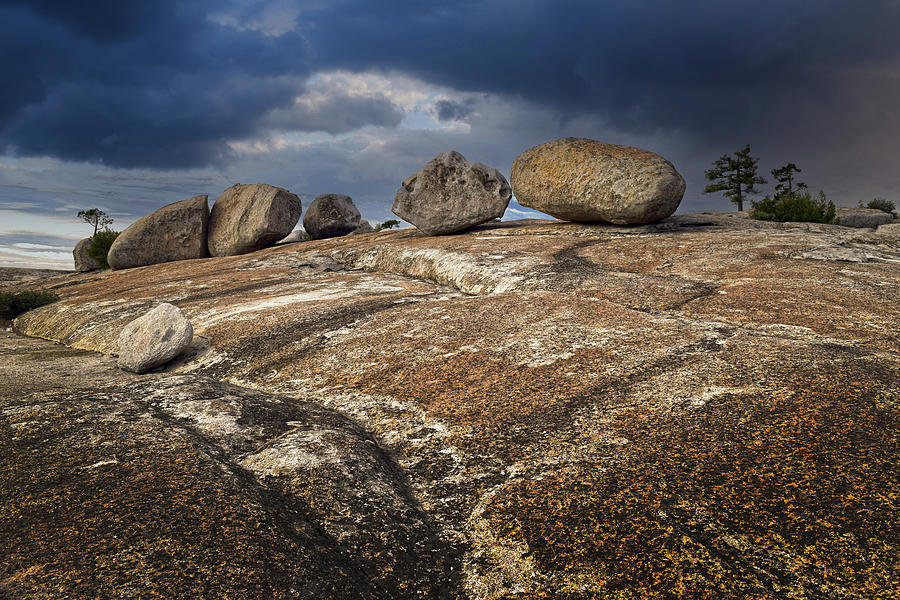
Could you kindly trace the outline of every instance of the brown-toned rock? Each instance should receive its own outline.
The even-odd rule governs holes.
[[[369,571],[378,556],[394,557],[378,581],[405,590],[419,589],[411,573],[428,564],[446,565],[443,589],[428,588],[423,597],[471,598],[777,598],[781,597],[890,598],[896,586],[900,497],[892,493],[900,474],[896,441],[900,435],[899,241],[883,233],[824,224],[762,222],[724,214],[674,215],[663,222],[626,228],[545,220],[503,222],[459,236],[426,237],[410,229],[281,246],[254,254],[91,275],[61,275],[44,281],[63,298],[17,318],[18,330],[109,353],[122,326],[161,300],[177,302],[210,348],[169,369],[187,376],[240,381],[274,394],[298,396],[348,416],[395,462],[434,534],[429,544],[402,543],[403,530],[378,542],[364,533],[400,523],[407,513],[394,511],[353,530],[353,520],[370,515],[341,481],[369,490],[358,479],[294,479],[281,467],[307,460],[318,430],[279,431],[240,465],[269,488],[282,480],[303,508],[326,498],[326,509],[312,518],[337,539]],[[53,452],[39,465],[30,459],[31,445],[9,451],[24,457],[10,484],[37,478],[50,488],[70,480],[48,478]],[[231,403],[186,409],[176,423],[190,422],[202,439]],[[45,420],[26,400],[5,414],[20,419],[2,432]],[[359,438],[322,434],[324,449],[358,449]],[[8,352],[0,360],[4,368],[31,364],[31,354]],[[106,556],[92,545],[83,554],[65,549],[62,556]],[[255,426],[251,409],[236,421],[241,430]],[[378,461],[358,466],[366,478],[379,472]],[[80,506],[82,495],[65,493],[69,506]],[[54,562],[46,570],[63,578],[65,569]],[[212,446],[230,452],[225,435]]]
[[[407,178],[397,192],[392,208],[393,213],[412,224],[428,235],[440,235],[458,232],[503,216],[511,196],[511,189],[504,176],[497,170],[480,163],[469,162],[459,152],[445,151],[428,163],[418,172]]]
[[[343,415],[310,402],[245,388],[198,376],[137,377],[120,371],[104,356],[0,331],[0,496],[0,598],[111,598],[132,596],[166,598],[319,598],[324,600],[441,597],[453,576],[446,552],[437,544],[432,524],[410,493],[401,470],[364,430]]]
[[[75,268],[76,272],[87,272],[100,269],[100,266],[87,254],[87,250],[91,243],[93,238],[86,238],[79,241],[74,248],[73,253]]]
[[[360,213],[349,196],[341,194],[323,194],[314,199],[303,218],[303,227],[312,239],[322,239],[347,235],[359,227],[361,219]]]
[[[621,225],[650,223],[664,219],[675,212],[685,192],[685,182],[669,161],[654,153],[636,148],[609,144],[583,138],[562,138],[529,149],[518,157],[512,166],[510,179],[517,201],[523,206],[539,210],[560,219],[579,222],[607,222]]]
[[[286,190],[265,184],[242,185],[236,184],[223,192],[215,202],[210,215],[207,241],[211,256],[231,256],[252,252],[273,245],[291,233],[300,218],[302,208],[300,198]]]
[[[209,214],[207,196],[202,195],[170,204],[140,219],[122,231],[112,244],[108,252],[107,261],[112,269],[123,269],[167,262],[201,258],[209,256],[206,243]]]

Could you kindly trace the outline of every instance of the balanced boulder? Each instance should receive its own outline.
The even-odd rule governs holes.
[[[193,326],[177,307],[167,303],[163,303],[126,325],[122,330],[118,339],[119,353],[118,364],[121,369],[137,373],[142,373],[168,362],[185,350],[191,343],[193,336]]]
[[[245,185],[236,184],[223,192],[215,202],[210,215],[207,241],[210,253],[214,256],[227,256],[243,254],[271,246],[291,233],[300,218],[302,207],[299,197],[284,189],[264,184]]]
[[[87,250],[90,246],[93,238],[85,238],[77,243],[73,251],[75,270],[78,272],[86,272],[100,269],[100,266],[87,254]]]
[[[510,179],[517,200],[521,205],[541,211],[563,220],[583,222],[608,222],[616,224],[642,224],[661,220],[675,212],[685,191],[685,181],[670,162],[655,153],[632,147],[613,145],[582,138],[562,138],[529,149],[518,157],[512,166]]]
[[[440,235],[458,232],[502,216],[511,198],[511,188],[504,176],[497,170],[480,163],[469,162],[459,152],[445,151],[428,163],[418,172],[407,178],[397,192],[392,208],[393,213],[414,225],[428,235]]]
[[[123,231],[112,244],[108,253],[107,260],[112,269],[121,269],[181,260],[209,257],[206,241],[209,212],[207,196],[201,195],[168,205],[138,220]]]
[[[312,239],[320,239],[344,236],[354,231],[360,225],[361,217],[360,213],[349,196],[341,194],[325,194],[316,197],[308,209],[303,219],[303,226]]]

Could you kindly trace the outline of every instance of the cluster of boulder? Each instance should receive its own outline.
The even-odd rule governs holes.
[[[685,191],[685,181],[669,160],[651,152],[633,147],[608,144],[589,139],[569,137],[541,144],[522,153],[512,165],[509,182],[497,169],[472,161],[455,151],[444,151],[403,182],[395,197],[391,211],[429,236],[457,233],[503,216],[513,193],[522,206],[533,208],[563,220],[631,225],[651,223],[670,217],[678,207]],[[263,184],[249,185],[236,184],[223,192],[209,212],[206,195],[169,205],[139,220],[124,231],[111,246],[107,260],[114,270],[176,260],[242,254],[282,242],[327,238],[375,231],[361,216],[349,195],[324,194],[314,199],[303,220],[304,231],[293,231],[302,211],[299,197],[281,188]],[[78,271],[93,270],[98,267],[84,252],[89,239],[81,241],[74,251]],[[841,225],[868,226],[883,215],[861,215],[840,214]]]
[[[123,269],[174,261],[245,254],[273,245],[279,241],[299,241],[302,237],[290,238],[302,212],[301,200],[298,196],[284,189],[265,184],[235,184],[224,191],[209,210],[207,195],[201,195],[168,205],[136,221],[119,235],[108,250],[107,261],[112,269]],[[316,239],[375,231],[373,227],[363,219],[349,196],[337,194],[326,194],[316,198],[307,211],[304,226],[309,237]],[[80,272],[95,270],[100,267],[86,252],[92,238],[86,238],[78,243],[73,252],[76,270]]]
[[[564,220],[583,222],[605,222],[619,224],[640,224],[658,221],[671,215],[677,209],[685,190],[685,181],[669,161],[651,152],[630,147],[612,145],[582,138],[562,138],[530,149],[517,158],[511,170],[511,185],[497,170],[478,163],[468,162],[461,154],[451,151],[442,153],[405,181],[396,194],[393,212],[429,235],[450,234],[503,216],[513,192],[521,205],[536,209]]]

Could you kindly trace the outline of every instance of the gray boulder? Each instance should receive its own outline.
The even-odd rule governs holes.
[[[521,205],[541,211],[563,220],[582,222],[607,222],[617,224],[641,224],[662,220],[675,212],[685,192],[685,181],[670,162],[655,153],[632,147],[613,145],[582,138],[562,138],[529,149],[518,157],[512,166],[510,178],[515,196]]]
[[[284,189],[264,184],[245,185],[236,184],[223,192],[215,202],[210,215],[207,241],[210,253],[214,256],[227,256],[243,254],[270,246],[289,235],[299,220],[302,210],[301,202],[298,196]]]
[[[322,239],[343,236],[352,232],[360,225],[361,215],[349,196],[340,194],[324,194],[315,198],[308,209],[303,219],[303,226],[312,239]]]
[[[190,345],[193,338],[193,326],[177,307],[167,303],[162,303],[144,315],[128,323],[122,330],[118,339],[119,354],[118,365],[122,369],[137,373],[142,373],[168,362],[180,354]]]
[[[278,241],[278,244],[283,244],[301,242],[307,241],[311,239],[304,229],[300,228],[293,231],[287,236],[281,240]]]
[[[836,224],[847,227],[862,228],[874,228],[891,222],[894,217],[890,214],[877,209],[846,207],[840,206],[836,208]]]
[[[369,222],[369,221],[362,219],[358,227],[351,232],[347,235],[355,235],[359,234],[372,233],[376,231]]]
[[[511,188],[504,176],[497,170],[480,163],[469,162],[459,152],[445,151],[428,163],[418,172],[407,178],[397,192],[392,208],[393,213],[414,225],[428,235],[440,235],[458,232],[502,216],[511,198]]]
[[[170,204],[138,220],[123,231],[111,245],[107,259],[112,269],[122,269],[175,261],[209,257],[206,241],[209,216],[208,199],[207,195],[199,195],[185,200]]]
[[[77,243],[73,251],[75,270],[78,272],[86,272],[100,269],[100,266],[87,254],[87,250],[92,241],[92,238],[85,238]]]

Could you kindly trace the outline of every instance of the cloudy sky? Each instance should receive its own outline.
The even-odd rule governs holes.
[[[71,246],[92,231],[74,217],[78,210],[98,206],[115,218],[116,229],[165,204],[203,193],[213,199],[231,183],[270,183],[300,194],[305,208],[318,193],[349,193],[367,219],[390,219],[390,206],[401,181],[442,150],[453,149],[507,173],[514,159],[528,147],[563,136],[579,136],[647,148],[671,160],[689,183],[680,212],[733,209],[721,195],[703,195],[703,172],[716,157],[751,144],[763,174],[791,160],[803,169],[801,179],[845,206],[878,196],[900,201],[900,4],[897,0],[760,0],[740,3],[717,0],[493,0],[428,2],[424,0],[157,0],[137,3],[118,0],[0,0],[0,265],[71,268]],[[513,202],[506,218],[529,214]]]

